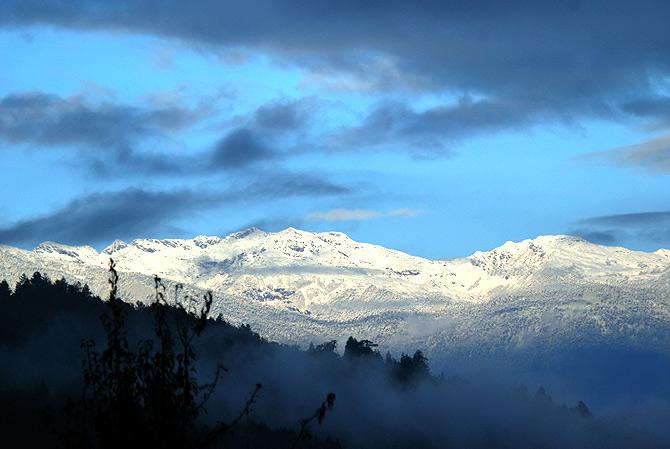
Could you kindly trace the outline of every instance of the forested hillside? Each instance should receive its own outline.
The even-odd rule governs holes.
[[[0,283],[0,353],[3,359],[0,374],[2,433],[12,447],[299,447],[571,447],[663,447],[665,443],[641,429],[598,419],[583,402],[565,405],[538,386],[501,389],[449,377],[449,373],[431,373],[429,363],[420,350],[408,355],[379,354],[374,343],[361,336],[351,337],[342,349],[334,341],[314,342],[307,351],[267,341],[247,326],[230,326],[223,315],[211,317],[208,297],[195,299],[184,296],[178,285],[167,285],[155,278],[156,302],[150,306],[130,305],[117,299],[116,272],[112,268],[110,297],[104,301],[92,295],[87,285],[53,281],[38,273],[24,277],[14,286]],[[167,306],[177,298],[179,306]]]

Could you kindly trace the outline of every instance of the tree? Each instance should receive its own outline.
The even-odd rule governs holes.
[[[81,289],[82,294],[87,297],[92,297],[93,295],[93,294],[88,284],[86,282]]]
[[[422,378],[426,378],[430,377],[430,369],[428,364],[428,360],[420,350],[417,350],[413,356],[412,360],[414,372],[415,377]]]
[[[359,341],[354,338],[350,336],[347,341],[345,347],[344,356],[347,358],[355,358],[363,356],[379,355],[375,349],[378,345],[369,340],[363,340]]]
[[[320,354],[336,356],[338,354],[336,353],[337,341],[335,340],[331,340],[327,342],[325,342],[315,346],[311,342],[308,351],[315,354]]]
[[[430,378],[430,369],[426,358],[420,350],[417,350],[412,357],[406,354],[402,354],[400,360],[395,367],[394,373],[397,380],[403,384],[411,384],[426,379]]]
[[[68,446],[98,447],[103,449],[127,447],[178,448],[204,447],[213,444],[232,424],[220,423],[208,431],[200,427],[197,421],[224,368],[219,366],[210,384],[200,385],[196,377],[194,340],[205,330],[212,302],[212,293],[207,293],[197,316],[192,317],[183,306],[169,307],[165,299],[165,289],[159,277],[155,277],[156,300],[150,307],[154,320],[156,340],[141,341],[137,350],[133,350],[128,342],[126,326],[127,307],[117,296],[118,275],[110,258],[110,289],[107,303],[108,311],[102,318],[107,337],[106,347],[99,352],[94,341],[85,341],[81,344],[86,353],[83,369],[85,386],[83,399],[71,414],[78,417],[81,427],[68,434]],[[261,386],[257,384],[244,410],[248,412]],[[175,294],[181,291],[176,287]]]
[[[0,301],[8,300],[11,296],[12,292],[6,280],[2,280],[1,282],[0,280]]]

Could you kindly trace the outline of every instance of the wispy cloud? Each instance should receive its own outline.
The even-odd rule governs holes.
[[[365,209],[355,209],[337,208],[326,211],[314,212],[307,215],[305,219],[309,221],[336,222],[349,221],[362,221],[386,217],[412,217],[423,214],[424,211],[415,209],[403,208],[394,209],[386,211],[381,211]]]
[[[15,144],[35,144],[49,147],[58,146],[71,146],[97,150],[109,150],[132,147],[140,139],[173,131],[181,130],[195,123],[205,113],[204,109],[192,109],[171,105],[165,105],[161,107],[140,107],[95,100],[81,96],[62,97],[41,92],[11,93],[0,99],[0,140]]]
[[[591,152],[579,158],[586,160],[604,160],[612,164],[620,166],[629,167],[640,168],[651,173],[658,174],[670,173],[670,136],[664,136],[638,144],[620,147],[598,152]]]
[[[528,125],[538,120],[528,110],[528,106],[517,101],[481,100],[474,100],[468,96],[464,96],[455,104],[439,106],[420,111],[414,110],[407,104],[397,102],[378,105],[363,121],[360,125],[345,129],[336,134],[329,136],[329,142],[335,148],[347,150],[358,150],[362,148],[408,150],[412,151],[443,152],[449,149],[450,144],[460,140],[486,131],[491,132]]]
[[[607,245],[631,243],[641,244],[646,247],[670,246],[670,211],[647,212],[607,215],[587,218],[576,222],[574,228],[568,233],[580,236],[592,242]]]

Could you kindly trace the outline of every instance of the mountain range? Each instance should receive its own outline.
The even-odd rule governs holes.
[[[597,245],[573,236],[543,236],[519,242],[508,242],[495,249],[452,260],[429,260],[375,245],[358,242],[339,232],[312,233],[291,228],[273,233],[253,228],[224,237],[200,236],[190,239],[138,239],[128,243],[117,240],[100,252],[89,246],[69,246],[46,241],[31,251],[0,245],[0,277],[15,283],[21,274],[39,271],[51,277],[87,283],[94,292],[105,298],[107,287],[107,263],[113,257],[119,273],[122,296],[129,301],[151,301],[154,296],[153,274],[162,277],[170,293],[175,284],[182,284],[193,308],[207,289],[215,293],[214,312],[234,324],[247,323],[267,339],[303,346],[334,339],[342,344],[349,335],[370,339],[391,352],[408,352],[420,347],[437,366],[473,359],[549,361],[570,351],[607,347],[618,351],[651,353],[665,357],[670,351],[670,250],[660,250],[650,253]]]

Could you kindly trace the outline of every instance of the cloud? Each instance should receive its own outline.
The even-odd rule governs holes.
[[[256,162],[274,158],[277,154],[267,146],[249,129],[242,128],[234,130],[216,144],[209,162],[204,168],[209,169],[217,168],[226,169],[244,167]]]
[[[337,80],[383,92],[393,89],[469,95],[487,99],[473,107],[441,108],[430,114],[417,114],[417,119],[455,124],[440,134],[439,127],[431,127],[430,137],[444,138],[446,132],[459,133],[459,124],[466,123],[463,135],[537,123],[544,119],[572,122],[584,118],[668,118],[663,108],[667,101],[655,88],[670,70],[670,37],[665,19],[670,12],[669,4],[654,2],[635,4],[623,0],[607,2],[511,2],[503,6],[496,2],[473,3],[452,1],[430,1],[418,6],[405,2],[378,2],[362,5],[357,1],[293,3],[281,0],[238,3],[203,0],[196,5],[158,1],[120,0],[111,5],[100,1],[83,0],[66,4],[56,0],[6,0],[0,7],[0,25],[15,26],[46,24],[82,30],[122,31],[180,39],[194,46],[224,53],[241,48],[269,55],[274,61],[302,66],[310,79]],[[289,127],[294,123],[290,108],[259,112],[260,122]]]
[[[670,211],[665,211],[663,212],[648,212],[611,215],[595,217],[580,221],[584,224],[597,225],[631,226],[638,225],[646,225],[670,222]]]
[[[78,96],[64,98],[39,92],[9,94],[0,99],[0,140],[13,144],[33,144],[45,146],[72,146],[90,149],[104,149],[113,150],[129,148],[143,138],[183,129],[191,125],[202,115],[202,111],[188,109],[172,106],[145,108],[116,104],[108,102],[97,102]]]
[[[656,211],[654,212],[647,212],[609,215],[593,217],[581,220],[575,223],[575,229],[568,233],[580,236],[595,243],[608,245],[628,243],[646,249],[670,245],[670,211]]]
[[[314,212],[307,215],[305,219],[308,221],[322,221],[329,222],[352,221],[361,221],[385,217],[413,217],[422,214],[423,211],[413,209],[403,208],[395,209],[387,211],[379,211],[364,209],[352,209],[338,208],[326,211],[318,212]]]
[[[167,223],[171,220],[181,216],[183,217],[203,206],[213,199],[210,195],[185,190],[166,192],[154,192],[133,188],[117,192],[94,193],[74,200],[58,210],[35,218],[20,221],[8,227],[0,229],[0,243],[33,243],[43,240],[51,240],[69,244],[84,244],[97,243],[135,235],[163,232],[169,230]]]
[[[244,128],[237,128],[231,130],[223,137],[208,148],[195,154],[170,154],[138,150],[130,148],[119,148],[114,151],[90,154],[85,160],[96,174],[101,176],[130,177],[148,174],[154,176],[186,175],[195,176],[221,172],[240,171],[280,157],[280,151],[267,145],[261,137],[255,131]]]
[[[96,175],[110,176],[163,175],[195,175],[223,171],[238,170],[280,157],[282,152],[266,143],[266,130],[299,128],[303,124],[306,100],[298,100],[291,102],[270,102],[260,107],[249,116],[249,125],[228,130],[224,136],[208,148],[196,154],[168,154],[143,148],[142,141],[164,137],[168,133],[182,131],[208,114],[205,107],[190,109],[174,105],[173,101],[155,102],[150,108],[96,101],[80,96],[64,97],[38,92],[8,94],[0,100],[0,140],[13,145],[27,144],[32,148],[75,147],[86,151],[77,155],[77,167],[81,167],[82,161],[90,167]]]
[[[274,158],[278,153],[266,145],[255,131],[245,128],[232,129],[208,150],[196,155],[166,154],[137,149],[143,139],[160,137],[169,132],[179,131],[191,125],[204,115],[204,111],[166,105],[147,108],[92,101],[80,96],[65,98],[38,92],[9,94],[0,100],[0,139],[11,144],[35,144],[45,147],[56,147],[65,146],[82,148],[89,151],[83,155],[78,155],[78,165],[83,158],[98,175],[130,176],[138,174],[168,175],[173,174],[195,174],[244,168],[257,162]]]
[[[270,102],[260,106],[254,112],[251,119],[252,125],[257,128],[275,131],[289,131],[300,130],[306,126],[309,112],[313,109],[311,103],[308,99],[300,99],[298,100],[289,100]]]
[[[263,193],[264,195],[277,197],[306,195],[307,196],[342,195],[355,193],[356,188],[332,182],[321,176],[305,174],[305,173],[300,174],[269,172],[264,176],[260,177],[245,189],[246,192],[256,195]]]
[[[394,209],[387,212],[386,215],[392,217],[414,217],[419,215],[423,215],[426,211],[416,209],[404,208],[397,208],[399,209]]]
[[[344,130],[337,134],[330,136],[330,142],[335,148],[355,150],[364,147],[382,147],[386,148],[390,145],[405,150],[409,148],[433,151],[442,149],[449,143],[485,131],[495,131],[513,127],[519,127],[530,124],[534,121],[528,112],[528,108],[514,102],[506,103],[493,100],[474,100],[468,96],[460,98],[456,105],[434,107],[423,111],[415,111],[406,104],[396,102],[379,105],[364,119],[361,125]]]
[[[580,237],[590,242],[602,245],[607,245],[609,246],[617,244],[619,241],[620,237],[617,236],[617,232],[613,230],[605,231],[599,231],[586,228],[580,228],[572,230],[568,233],[571,235],[575,235]]]
[[[641,168],[651,173],[662,174],[670,172],[670,136],[664,136],[638,144],[615,148],[603,151],[589,153],[579,158],[589,160],[597,159],[604,160],[612,164],[620,166]]]
[[[670,96],[660,95],[637,98],[621,104],[621,108],[624,112],[647,120],[650,124],[652,128],[662,128],[670,126]]]
[[[307,220],[314,221],[326,221],[331,222],[342,221],[367,220],[380,217],[381,213],[376,211],[361,209],[343,209],[339,208],[323,212],[314,212],[307,215]]]
[[[12,145],[28,145],[32,149],[59,148],[63,147],[76,148],[83,152],[76,154],[76,164],[79,169],[85,163],[98,175],[128,176],[138,174],[164,174],[183,173],[195,160],[185,164],[184,156],[173,156],[137,149],[144,140],[162,138],[190,127],[209,113],[206,107],[186,108],[167,102],[142,107],[97,100],[80,95],[65,97],[39,92],[10,93],[0,100],[0,140]]]
[[[56,210],[37,217],[22,220],[0,229],[0,243],[28,245],[50,240],[68,244],[104,244],[118,238],[127,239],[159,234],[183,234],[181,230],[175,227],[174,222],[188,217],[195,213],[208,211],[218,207],[233,205],[246,201],[261,201],[303,196],[313,197],[352,194],[355,189],[310,175],[295,173],[267,173],[265,177],[228,190],[194,190],[153,191],[136,188],[129,188],[121,191],[92,193],[73,200]]]

